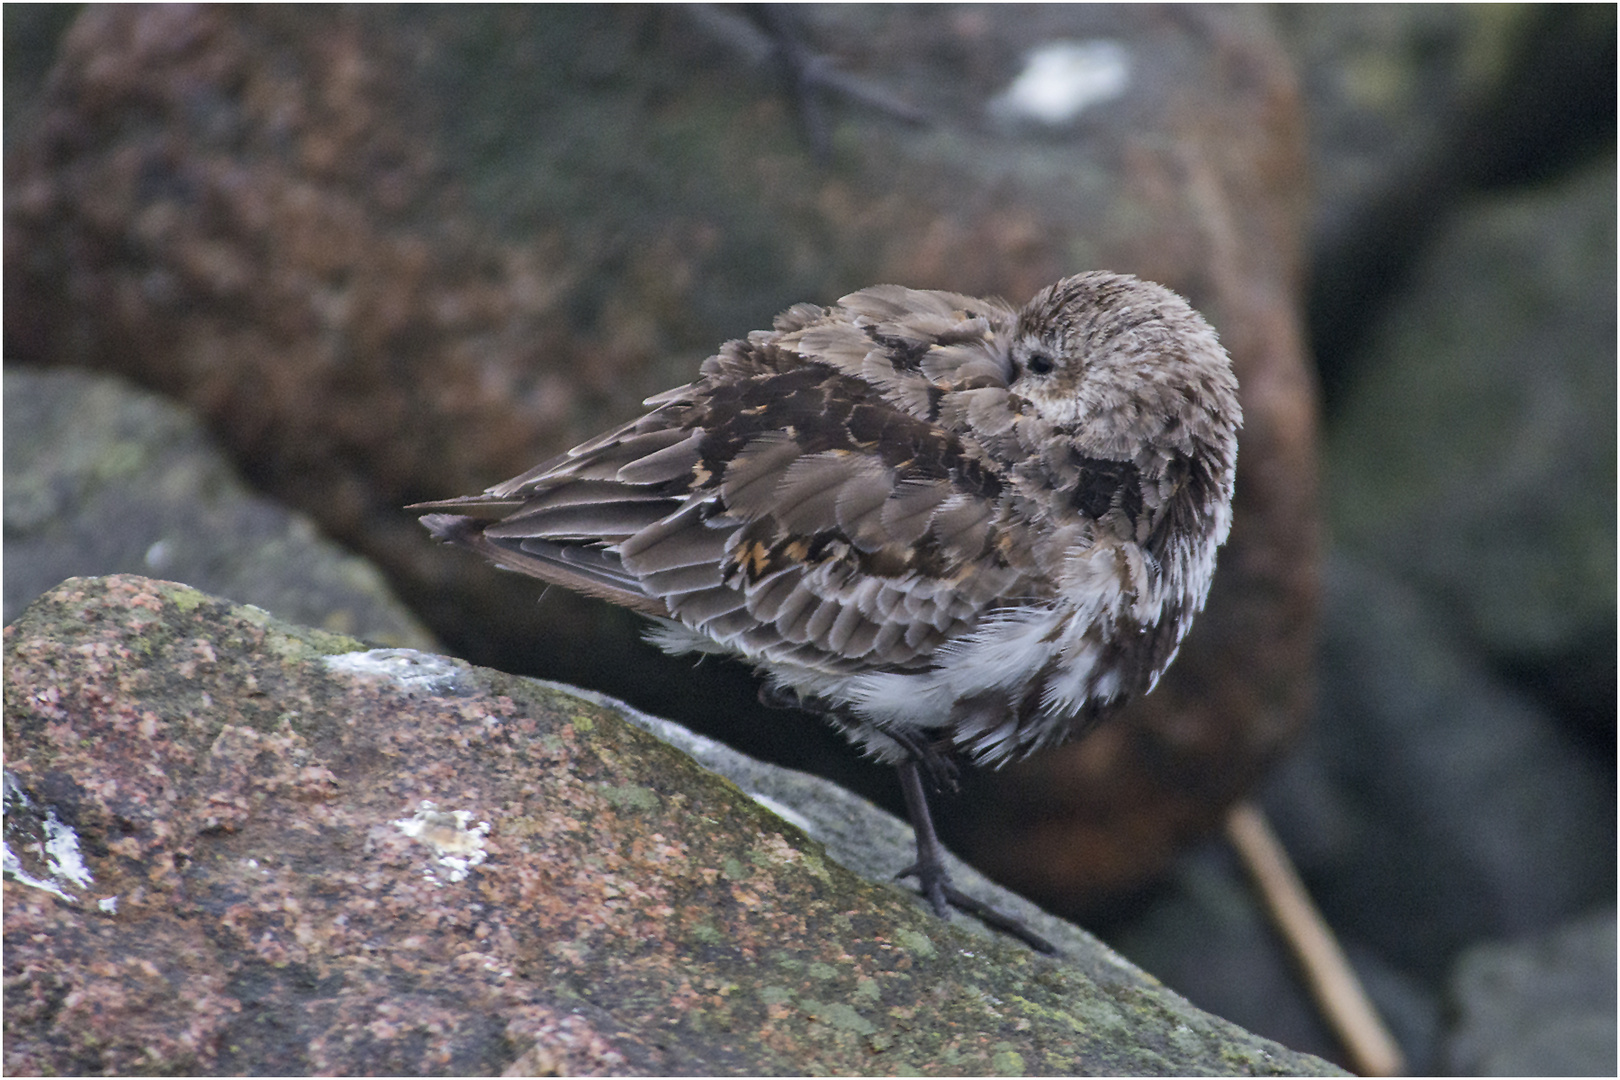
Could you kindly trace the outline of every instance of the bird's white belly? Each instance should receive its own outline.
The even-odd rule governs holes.
[[[921,730],[946,724],[956,701],[999,693],[1014,700],[1056,660],[1055,668],[1049,671],[1042,699],[1043,710],[1059,715],[1075,713],[1090,697],[1112,698],[1118,691],[1118,675],[1103,673],[1094,693],[1089,690],[1101,651],[1094,637],[1086,633],[1096,621],[1090,614],[1067,606],[1020,609],[988,619],[971,633],[944,646],[936,656],[938,667],[930,671],[909,673],[872,673],[851,678],[833,692],[848,701],[856,714],[879,725]]]

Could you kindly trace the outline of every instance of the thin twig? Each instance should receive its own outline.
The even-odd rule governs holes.
[[[1294,867],[1260,810],[1245,802],[1230,810],[1225,833],[1249,872],[1275,924],[1298,961],[1319,1009],[1347,1052],[1354,1070],[1364,1076],[1391,1076],[1405,1073],[1403,1054],[1378,1015],[1333,934],[1308,895]]]

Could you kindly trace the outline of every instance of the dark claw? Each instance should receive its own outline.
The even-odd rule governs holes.
[[[919,884],[919,893],[926,899],[939,917],[948,920],[951,903],[947,895],[948,879],[932,873],[924,873],[920,868],[916,861],[895,875],[896,881],[909,877],[917,877]]]
[[[917,860],[895,878],[916,877],[921,892],[941,919],[947,919],[951,906],[976,917],[986,925],[1020,939],[1033,949],[1047,955],[1061,955],[1056,947],[1015,918],[1006,915],[958,890],[952,885],[943,860],[943,850],[932,822],[922,781],[919,760],[913,756],[898,766],[904,796],[917,840]]]
[[[1062,955],[1057,947],[1027,927],[1022,922],[995,909],[961,892],[948,883],[943,886],[944,898],[953,906],[976,917],[985,924],[1021,940],[1034,950],[1045,955],[1054,956]]]
[[[977,918],[986,925],[1017,938],[1042,954],[1056,956],[1061,955],[1057,947],[1013,917],[1009,916],[955,888],[941,867],[941,873],[924,875],[919,869],[915,863],[895,875],[896,880],[915,876],[919,881],[919,892],[928,900],[938,916],[946,920],[952,907]]]

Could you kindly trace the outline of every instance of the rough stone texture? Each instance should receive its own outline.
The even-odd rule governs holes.
[[[1350,559],[1330,558],[1324,575],[1330,616],[1324,626],[1323,709],[1298,750],[1278,769],[1263,795],[1277,828],[1339,933],[1374,949],[1397,967],[1437,983],[1461,949],[1485,939],[1517,937],[1555,924],[1614,894],[1616,867],[1614,763],[1593,759],[1535,703],[1491,674],[1412,590]]]
[[[871,881],[883,884],[897,882],[916,859],[915,839],[910,825],[825,778],[762,762],[674,722],[649,715],[611,697],[562,684],[532,681],[606,707],[694,758],[700,765],[729,779],[758,802],[824,846],[827,857]],[[944,859],[955,883],[966,892],[1023,921],[1025,925],[1058,946],[1068,961],[1077,965],[1100,983],[1112,983],[1123,977],[1136,978],[1140,973],[1086,931],[1045,911],[1027,899],[998,885],[947,850]],[[952,917],[955,926],[983,938],[996,939],[998,934],[974,918]]]
[[[1256,900],[1251,879],[1226,844],[1212,841],[1198,847],[1178,861],[1175,874],[1160,888],[1133,904],[1128,919],[1095,927],[1114,948],[1194,1002],[1219,1003],[1221,1016],[1299,1049],[1343,1064],[1346,1052],[1301,984],[1299,965]],[[1408,1076],[1435,1073],[1442,1022],[1440,1006],[1431,987],[1389,963],[1379,951],[1341,937],[1351,963],[1380,1016],[1400,1044]]]
[[[1301,79],[1314,163],[1313,336],[1336,407],[1385,354],[1367,346],[1393,293],[1446,318],[1454,272],[1406,276],[1436,237],[1495,235],[1532,207],[1548,216],[1515,264],[1528,273],[1556,248],[1580,254],[1583,216],[1564,204],[1592,179],[1513,197],[1504,188],[1558,177],[1574,161],[1614,157],[1614,6],[1302,6],[1241,12],[1073,7],[1036,12],[961,8],[932,23],[906,9],[808,9],[809,45],[937,115],[924,130],[835,99],[832,160],[813,164],[774,72],[757,65],[760,39],[734,18],[702,24],[700,11],[420,11],[402,50],[392,12],[169,10],[152,13],[6,4],[6,361],[129,364],[160,375],[192,357],[193,400],[247,475],[318,515],[324,529],[385,557],[461,655],[610,688],[666,715],[728,714],[727,740],[832,770],[848,757],[842,739],[814,720],[748,710],[754,688],[719,665],[666,664],[591,629],[616,618],[551,590],[544,601],[466,560],[426,550],[395,502],[481,487],[629,412],[641,395],[687,377],[719,338],[761,325],[785,302],[834,296],[888,273],[945,285],[1036,272],[1051,248],[1149,273],[1234,235],[1243,273],[1215,276],[1214,287],[1273,289],[1277,311],[1241,333],[1230,304],[1216,318],[1229,343],[1297,332],[1291,276],[1268,262],[1297,260],[1295,109],[1264,23],[1279,23]],[[1588,904],[1613,896],[1613,710],[1570,703],[1565,687],[1613,684],[1611,646],[1570,667],[1517,667],[1479,648],[1491,635],[1453,617],[1464,609],[1357,553],[1334,589],[1319,732],[1265,800],[1418,1071],[1444,1067],[1433,1031],[1463,922],[1503,941],[1555,927]],[[1167,891],[1134,898],[1110,922],[1086,921],[1196,1002],[1301,1049],[1332,1050],[1299,1003],[1283,1002],[1285,979],[1231,866],[1206,849],[1180,868]],[[1096,35],[1124,42],[1144,79],[1063,129],[997,130],[981,106],[1011,81],[1032,38]],[[1202,161],[1239,171],[1258,142],[1264,177],[1233,181],[1237,208],[1222,231],[1219,200],[1179,206]],[[1180,767],[1188,791],[1231,775],[1164,751],[1164,739],[1113,730],[1125,751]],[[1143,783],[1103,799],[1128,849],[1163,786]],[[965,797],[939,808],[997,846],[1031,803],[994,822]],[[1259,469],[1252,402],[1239,490],[1304,470],[1308,454]],[[383,172],[369,146],[428,146],[432,169]],[[225,253],[253,270],[248,288],[189,269]],[[57,28],[84,15],[70,58],[95,67],[58,73]],[[1443,407],[1426,428],[1463,439],[1482,422]],[[898,805],[886,770],[842,779]],[[1288,609],[1260,574],[1249,575],[1243,600]],[[368,479],[398,466],[420,479],[379,494]],[[1504,311],[1546,287],[1516,280],[1500,285]],[[1173,135],[1165,122],[1166,86],[1183,88]],[[1520,369],[1570,373],[1542,349]],[[439,400],[403,417],[396,400],[414,394]],[[1376,452],[1364,458],[1376,489],[1390,471]],[[1585,394],[1612,426],[1613,393]],[[1609,739],[1570,744],[1604,717]],[[1590,284],[1613,295],[1613,261]],[[312,220],[354,227],[335,242]],[[1118,874],[1102,847],[1100,881]],[[66,151],[39,165],[45,142]]]
[[[1452,1004],[1459,1020],[1447,1046],[1446,1071],[1461,1075],[1508,1076],[1607,1076],[1616,1074],[1616,916],[1612,906],[1573,921],[1548,934],[1529,939],[1476,946],[1461,956],[1451,979]]]
[[[1616,115],[1616,12],[1613,5],[1291,5],[1275,9],[1279,29],[1297,63],[1308,109],[1314,185],[1309,325],[1329,412],[1365,362],[1379,356],[1367,339],[1383,308],[1408,290],[1407,273],[1439,233],[1453,224],[1477,191],[1533,184],[1613,152]]]
[[[187,410],[114,377],[69,370],[46,372],[11,367],[4,374],[4,618],[11,621],[36,597],[68,577],[125,572],[155,574],[263,608],[283,618],[316,625],[382,645],[433,649],[434,637],[394,598],[376,568],[321,537],[311,521],[247,490],[196,419]]]
[[[1351,388],[1332,427],[1329,450],[1335,540],[1424,590],[1495,663],[1530,673],[1600,741],[1613,745],[1615,720],[1616,532],[1616,171],[1613,156],[1552,186],[1480,200],[1441,235],[1415,271],[1411,292],[1391,308],[1372,334],[1373,362]]]
[[[1064,944],[1092,950],[1085,964],[1052,960],[942,924],[894,886],[866,883],[741,791],[604,708],[531,682],[412,651],[362,651],[355,640],[290,625],[177,585],[130,576],[66,581],[5,629],[6,841],[4,1062],[9,1073],[898,1073],[1324,1074],[1331,1068],[1199,1012],[1075,932]]]
[[[30,126],[7,155],[7,359],[116,368],[193,404],[250,476],[376,561],[455,652],[495,666],[585,682],[714,730],[755,753],[843,762],[823,733],[753,706],[740,680],[653,657],[635,642],[636,623],[553,592],[546,602],[473,560],[432,548],[399,504],[479,490],[629,414],[644,395],[688,379],[702,356],[796,300],[827,300],[879,280],[1021,298],[1066,273],[1104,265],[1166,282],[1210,316],[1236,360],[1245,411],[1234,529],[1208,609],[1161,689],[1109,733],[1019,770],[977,779],[965,798],[942,807],[942,828],[995,875],[1072,910],[1158,873],[1186,838],[1208,828],[1288,741],[1307,711],[1315,594],[1315,411],[1297,315],[1304,136],[1290,69],[1259,10],[1119,7],[814,7],[797,11],[806,44],[931,116],[921,127],[834,99],[829,162],[815,163],[773,72],[759,67],[760,31],[726,8],[560,7],[526,8],[87,8],[68,34]],[[1062,39],[1115,41],[1129,73],[1121,94],[1053,127],[992,110],[1035,46]]]

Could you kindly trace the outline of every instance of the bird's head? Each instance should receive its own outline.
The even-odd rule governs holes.
[[[1177,294],[1159,285],[1124,274],[1093,272],[1069,277],[1039,292],[1019,313],[1009,353],[1011,392],[1024,399],[1041,419],[1071,436],[1089,455],[1129,461],[1147,447],[1162,453],[1211,453],[1229,463],[1234,457],[1241,412],[1231,362],[1209,324]]]

